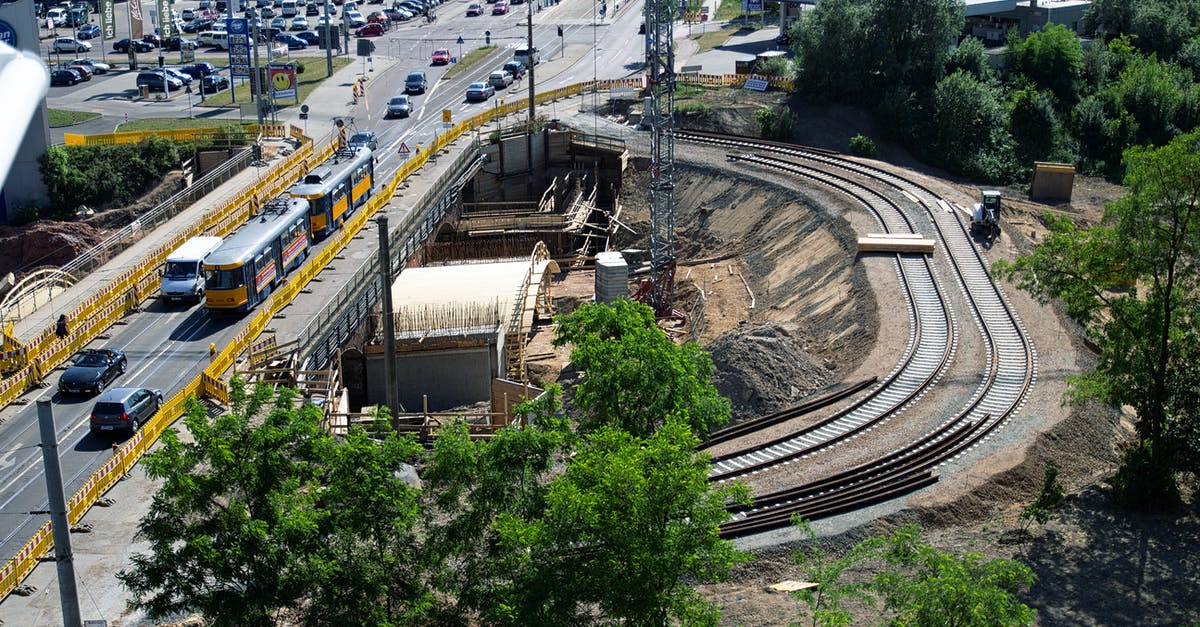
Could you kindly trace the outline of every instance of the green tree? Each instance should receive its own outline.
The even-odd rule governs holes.
[[[1015,31],[1010,31],[1009,42],[1009,62],[1011,70],[1023,75],[1039,87],[1050,90],[1064,107],[1070,108],[1076,102],[1079,78],[1081,74],[1083,53],[1079,38],[1074,32],[1060,24],[1053,24],[1040,31],[1032,33],[1022,41]]]
[[[1022,510],[1019,519],[1024,523],[1023,527],[1026,531],[1029,525],[1036,521],[1039,525],[1044,525],[1051,520],[1055,512],[1061,505],[1065,498],[1064,492],[1057,479],[1059,470],[1053,462],[1048,462],[1045,467],[1042,487],[1036,499]]]
[[[720,525],[728,519],[727,502],[748,503],[746,487],[735,484],[714,488],[708,481],[709,456],[694,452],[699,441],[685,422],[670,420],[646,439],[607,426],[590,433],[567,465],[566,471],[549,485],[544,516],[533,518],[508,517],[500,522],[504,545],[527,562],[515,570],[530,574],[525,585],[530,597],[526,606],[535,616],[523,616],[523,623],[562,624],[568,609],[575,610],[574,622],[585,622],[596,607],[615,624],[659,626],[674,624],[715,625],[719,612],[693,589],[689,582],[722,580],[734,565],[749,558],[719,536]],[[557,607],[553,622],[545,622],[544,608]]]
[[[871,51],[870,7],[867,3],[855,0],[827,0],[817,4],[815,9],[802,12],[792,29],[792,47],[796,54],[797,84],[807,94],[816,99],[852,103],[869,101],[867,86],[871,81],[870,73],[874,67]]]
[[[982,41],[974,37],[965,37],[951,54],[946,64],[946,75],[952,74],[956,71],[962,71],[981,81],[986,81],[990,79],[992,73],[985,46]]]
[[[1178,495],[1173,475],[1185,462],[1189,445],[1182,440],[1196,432],[1197,413],[1191,396],[1178,393],[1198,387],[1194,369],[1180,362],[1193,354],[1198,322],[1195,312],[1200,311],[1200,249],[1200,211],[1195,200],[1200,196],[1200,132],[1181,136],[1162,148],[1138,147],[1126,152],[1126,184],[1131,194],[1107,206],[1102,222],[1085,231],[1064,218],[1046,217],[1051,234],[1033,252],[1010,263],[996,263],[995,270],[1044,302],[1060,298],[1069,316],[1078,322],[1102,352],[1095,370],[1072,380],[1075,398],[1096,397],[1115,406],[1128,405],[1136,408],[1138,444],[1125,457],[1122,470],[1114,481],[1117,497],[1131,507],[1154,510],[1174,503]]]
[[[162,432],[160,449],[145,456],[144,466],[149,477],[163,481],[139,527],[139,535],[149,541],[150,551],[132,556],[132,567],[117,576],[135,597],[131,604],[155,619],[194,610],[217,624],[274,625],[279,609],[295,607],[303,595],[311,590],[304,557],[317,549],[319,523],[312,509],[322,452],[330,443],[319,427],[320,411],[310,406],[297,410],[292,407],[292,394],[284,393],[273,399],[269,388],[257,387],[248,394],[235,382],[231,413],[209,420],[201,404],[191,401],[184,420],[195,442],[185,443],[172,428]]]
[[[134,596],[133,604],[155,619],[195,610],[213,624],[278,625],[284,610],[312,624],[421,624],[433,598],[424,583],[415,526],[419,520],[417,493],[399,475],[403,461],[421,450],[413,441],[390,435],[381,442],[372,441],[361,429],[353,428],[342,444],[323,430],[321,410],[310,404],[295,407],[295,390],[272,391],[261,385],[247,392],[235,378],[230,413],[209,420],[203,407],[191,400],[184,421],[194,440],[185,444],[174,429],[163,431],[160,449],[145,456],[146,474],[163,482],[138,530],[150,544],[149,552],[133,556],[131,567],[117,575]]]
[[[812,527],[807,521],[796,519],[792,522],[798,527],[807,540],[803,547],[792,553],[792,559],[803,571],[807,581],[817,584],[816,587],[795,592],[791,595],[805,603],[811,616],[813,627],[844,627],[852,624],[854,616],[843,605],[844,601],[853,599],[873,606],[876,601],[869,583],[861,581],[843,581],[844,573],[872,557],[871,544],[867,542],[859,543],[839,557],[834,558],[821,548]]]
[[[885,599],[887,608],[896,613],[889,625],[902,626],[951,625],[958,627],[985,627],[1031,625],[1037,613],[1019,601],[1015,595],[1028,588],[1036,580],[1031,570],[1019,562],[1001,559],[986,561],[974,554],[959,556],[943,552],[923,543],[918,527],[906,526],[893,534],[875,541],[888,567],[876,576],[872,587]]]
[[[959,70],[938,83],[931,95],[919,143],[921,156],[939,166],[980,179],[991,181],[1006,180],[1015,169],[1011,139],[1006,128],[1007,113],[995,88]]]
[[[621,299],[612,304],[594,303],[584,304],[570,314],[558,317],[554,342],[556,346],[572,344],[571,361],[585,375],[575,388],[574,406],[582,411],[577,417],[582,430],[589,431],[604,425],[611,425],[642,437],[650,435],[668,418],[677,416],[702,435],[727,422],[731,413],[729,401],[720,395],[711,381],[714,369],[711,359],[695,341],[678,345],[657,326],[652,309],[629,299]]]
[[[929,88],[944,76],[946,62],[950,55],[950,48],[963,30],[965,21],[965,4],[958,0],[871,0],[871,37],[876,85],[871,95],[876,96],[902,85]]]
[[[1024,168],[1030,167],[1034,161],[1043,161],[1052,157],[1058,148],[1061,129],[1054,107],[1054,97],[1047,92],[1040,91],[1031,86],[1027,86],[1012,93],[1012,100],[1009,124],[1012,136],[1016,144],[1016,154],[1020,164]]]
[[[548,624],[556,624],[556,608],[531,607],[528,596],[543,592],[526,584],[531,575],[523,569],[524,558],[502,544],[497,524],[499,520],[536,520],[543,515],[552,469],[571,451],[575,441],[567,420],[558,416],[558,389],[552,386],[542,398],[520,405],[517,412],[529,422],[529,427],[500,430],[490,441],[472,441],[467,427],[462,421],[446,426],[440,434],[422,476],[425,483],[425,512],[429,521],[425,551],[432,563],[442,567],[432,575],[433,585],[451,603],[443,610],[447,623],[469,622],[472,617],[480,617],[485,624]],[[575,608],[572,604],[565,615],[572,616]]]
[[[1120,74],[1115,83],[1110,86],[1113,100],[1137,122],[1138,134],[1133,138],[1133,142],[1160,145],[1168,142],[1178,134],[1180,130],[1175,123],[1185,97],[1185,89],[1192,84],[1191,74],[1176,65],[1160,62],[1152,58],[1139,57],[1133,60]]]

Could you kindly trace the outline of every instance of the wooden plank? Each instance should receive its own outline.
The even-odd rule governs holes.
[[[858,249],[859,253],[866,252],[914,253],[933,254],[935,249],[935,240],[925,239],[891,238],[875,238],[865,237],[858,239]]]

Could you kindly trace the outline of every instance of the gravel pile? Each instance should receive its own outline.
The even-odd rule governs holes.
[[[774,412],[795,404],[805,397],[829,384],[831,373],[810,356],[802,347],[802,340],[796,336],[794,328],[775,323],[742,325],[722,335],[706,348],[710,353],[716,367],[714,382],[719,392],[731,400],[734,421]]]

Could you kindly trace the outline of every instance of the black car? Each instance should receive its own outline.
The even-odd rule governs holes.
[[[209,94],[218,92],[228,88],[230,84],[229,79],[222,75],[218,74],[210,74],[205,76],[201,80],[201,86],[202,94]]]
[[[196,18],[184,24],[183,28],[184,32],[192,33],[193,32],[199,32],[207,29],[215,23],[214,19],[206,18]]]
[[[318,44],[319,40],[319,34],[313,30],[308,30],[306,31],[302,31],[295,33],[295,36],[299,38],[309,45],[314,46]]]
[[[126,38],[116,41],[113,45],[113,51],[120,53],[128,53],[131,45],[135,53],[143,53],[152,51],[155,47],[147,41],[137,40],[132,41]]]
[[[191,76],[195,79],[200,79],[213,73],[217,70],[213,64],[206,62],[198,62],[179,68],[180,71]]]
[[[168,51],[179,51],[182,49],[186,49],[195,50],[198,46],[198,42],[193,39],[178,37],[169,37],[162,42],[162,47]]]
[[[126,371],[127,361],[125,354],[121,350],[105,348],[106,349],[84,350],[60,378],[58,386],[60,392],[64,394],[77,393],[98,393],[118,376]]]
[[[315,16],[320,15],[320,10],[317,4],[307,4],[305,10],[305,16]]]
[[[51,71],[50,76],[50,82],[51,86],[72,86],[82,81],[81,75],[73,70],[69,69],[59,69]]]
[[[514,60],[509,60],[503,65],[502,70],[507,72],[513,76],[514,80],[518,80],[522,79],[526,70],[524,65],[522,62]]]
[[[93,434],[122,430],[134,434],[138,429],[155,415],[163,403],[162,391],[142,388],[115,388],[107,391],[98,398],[89,417],[89,425]]]
[[[138,88],[145,86],[151,91],[162,91],[166,92],[172,90],[182,89],[183,85],[182,81],[175,77],[167,74],[161,70],[141,71],[136,78],[136,85]]]

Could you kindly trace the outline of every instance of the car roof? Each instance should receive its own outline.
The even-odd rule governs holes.
[[[134,394],[142,390],[142,388],[110,388],[104,392],[101,396],[96,399],[97,403],[105,402],[122,403],[130,398]]]

